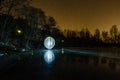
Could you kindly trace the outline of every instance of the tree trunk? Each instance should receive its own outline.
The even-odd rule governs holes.
[[[12,0],[12,1],[8,10],[6,18],[4,22],[3,29],[1,35],[1,39],[3,42],[3,40],[5,37],[4,38],[5,34],[4,36],[5,29],[7,25],[7,23],[9,19],[7,16],[9,15],[11,10],[12,10],[13,6],[14,0]]]

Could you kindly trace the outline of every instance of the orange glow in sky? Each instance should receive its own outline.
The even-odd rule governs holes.
[[[101,29],[99,30],[104,30],[109,31],[112,25],[116,24],[119,29],[120,27],[120,0],[34,0],[30,3],[35,7],[40,8],[44,11],[46,15],[53,16],[56,20],[58,24],[62,30],[65,29],[80,30],[82,28],[87,28],[91,31],[93,31],[97,28]]]

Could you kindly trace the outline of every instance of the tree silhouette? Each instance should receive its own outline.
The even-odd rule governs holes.
[[[3,14],[9,15],[13,13],[14,15],[15,13],[13,12],[17,12],[15,11],[17,10],[21,7],[20,6],[26,5],[26,2],[28,2],[28,0],[3,0],[0,6],[1,10],[0,8],[0,13]],[[7,16],[4,20],[3,28],[2,31],[1,35],[1,39],[2,41],[4,36],[5,38],[5,28],[8,26],[6,26],[8,22],[9,18]]]
[[[37,38],[38,40],[38,37],[37,37],[40,32],[39,32],[41,27],[41,29],[42,29],[46,23],[45,18],[46,20],[46,17],[43,11],[40,9],[35,8],[31,6],[28,5],[23,7],[25,8],[21,11],[20,10],[21,14],[20,15],[24,17],[28,22],[28,23],[33,29],[29,34],[28,38],[26,42],[26,48],[29,48],[29,43],[31,39]]]
[[[2,9],[2,6],[1,5],[4,0],[0,0],[0,9]]]
[[[91,35],[90,31],[86,28],[86,39],[89,40],[90,40],[91,36]]]
[[[47,24],[52,27],[56,27],[56,21],[53,17],[49,16],[48,15]]]
[[[118,45],[120,45],[120,32],[118,32],[118,38],[117,36]]]
[[[108,39],[108,32],[106,31],[102,31],[102,37],[104,42],[106,42]]]
[[[96,29],[94,35],[95,40],[98,42],[99,42],[100,38],[100,33],[99,29]]]
[[[110,30],[110,34],[112,39],[114,43],[118,43],[117,42],[118,30],[117,25],[113,25],[111,29]]]
[[[82,31],[78,32],[80,33],[80,37],[81,39],[85,39],[86,33],[84,28],[80,30]]]
[[[100,34],[100,30],[98,29],[96,29],[94,34],[92,35],[90,31],[86,28],[82,28],[79,32],[72,30],[64,30],[64,34],[58,27],[58,25],[56,21],[53,17],[49,16],[46,16],[44,12],[40,9],[33,7],[29,5],[29,0],[0,0],[0,36],[2,40],[6,43],[10,42],[14,44],[19,47],[24,46],[22,47],[30,48],[35,46],[39,44],[37,43],[43,43],[44,38],[48,36],[53,36],[57,42],[58,44],[64,37],[65,39],[66,45],[71,46],[109,46],[119,46],[120,42],[120,33],[118,30],[117,25],[113,25],[111,28],[109,33],[106,31],[102,31],[102,34]],[[18,35],[17,30],[21,30],[22,32],[20,35],[19,33]],[[108,35],[110,32],[110,36]],[[66,37],[63,36],[65,35]]]

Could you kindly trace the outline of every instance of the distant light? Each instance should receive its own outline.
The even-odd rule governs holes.
[[[0,54],[0,56],[4,56],[4,54]]]
[[[62,43],[64,43],[64,40],[61,40]]]
[[[21,34],[21,30],[18,29],[17,31],[20,35]]]
[[[63,55],[64,53],[64,49],[63,47],[61,52],[62,52]]]
[[[49,64],[53,62],[55,58],[53,51],[49,50],[47,50],[44,55],[44,58],[45,62]]]
[[[55,45],[55,39],[52,37],[46,37],[44,41],[44,46],[48,49],[52,49]]]
[[[25,52],[27,50],[23,48],[22,51],[23,52]]]

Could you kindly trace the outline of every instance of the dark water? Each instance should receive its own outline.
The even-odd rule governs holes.
[[[110,49],[106,50],[100,49],[99,50],[93,49],[56,49],[56,50],[49,51],[51,50],[38,50],[27,52],[21,53],[18,55],[1,56],[0,59],[0,80],[120,80],[120,66],[119,49],[116,53],[116,49],[115,51]]]

